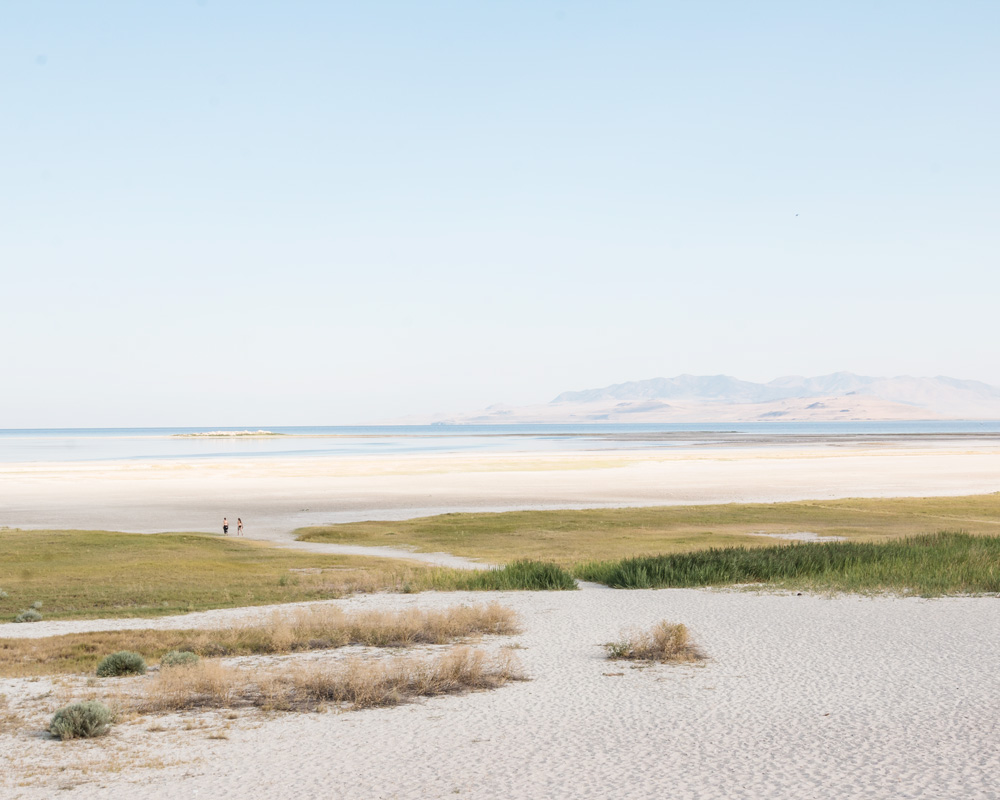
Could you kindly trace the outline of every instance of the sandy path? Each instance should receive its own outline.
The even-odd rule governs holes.
[[[281,714],[259,724],[237,723],[226,741],[206,740],[204,730],[152,735],[143,723],[119,728],[104,749],[120,745],[147,758],[164,757],[167,767],[92,773],[65,797],[104,798],[117,791],[140,792],[143,798],[483,798],[572,798],[667,797],[689,800],[744,798],[953,798],[994,800],[1000,792],[1000,669],[1000,601],[992,597],[935,600],[835,598],[690,590],[626,591],[595,589],[577,592],[494,594],[523,615],[526,629],[518,653],[533,680],[491,692],[429,700],[399,708],[341,714]],[[662,618],[685,622],[712,659],[703,666],[637,669],[603,661],[599,644],[613,638],[625,624],[647,626]],[[484,594],[426,594],[417,596],[370,596],[349,601],[355,607],[439,606],[488,599]],[[75,746],[30,739],[7,744],[29,759],[58,758]],[[65,773],[32,788],[9,787],[8,798],[48,798]]]
[[[404,549],[376,546],[349,545],[329,543],[296,541],[289,535],[274,533],[267,540],[282,548],[326,554],[364,556],[399,559],[431,564],[437,566],[471,570],[482,570],[489,569],[494,565],[484,561],[477,561],[443,552],[425,553]],[[263,539],[263,535],[258,535],[257,539]]]

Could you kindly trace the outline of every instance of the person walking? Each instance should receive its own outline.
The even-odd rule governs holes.
[[[224,516],[223,523],[223,529],[224,535],[228,535],[228,527],[229,529],[228,519]]]
[[[238,518],[237,523],[237,532],[239,536],[243,536],[243,524],[241,518]]]

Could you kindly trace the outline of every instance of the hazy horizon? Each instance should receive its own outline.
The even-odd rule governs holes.
[[[556,394],[660,376],[725,374],[760,383],[788,374],[943,375],[1000,385],[994,320],[1000,280],[995,209],[1000,198],[999,111],[990,101],[1000,61],[1000,5],[849,2],[808,8],[775,2],[709,4],[516,2],[502,5],[204,2],[168,5],[50,2],[0,8],[0,87],[5,107],[0,218],[4,344],[0,349],[0,428],[176,426],[266,421],[273,425],[362,423],[551,400]]]

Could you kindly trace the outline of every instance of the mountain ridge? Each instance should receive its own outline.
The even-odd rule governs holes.
[[[564,392],[553,399],[552,403],[590,403],[603,401],[634,402],[640,400],[652,400],[697,403],[765,403],[800,398],[864,395],[895,403],[923,408],[937,415],[951,415],[980,417],[1000,414],[1000,389],[980,381],[957,379],[941,375],[929,378],[908,376],[882,377],[866,376],[844,371],[813,377],[794,375],[780,377],[765,383],[746,381],[724,375],[700,376],[685,374],[670,378],[659,378],[615,384],[596,389]]]
[[[876,377],[843,371],[817,376],[785,375],[766,382],[748,381],[726,375],[699,376],[690,374],[625,382],[592,389],[562,392],[548,403],[525,406],[492,405],[480,413],[451,416],[446,421],[474,423],[509,422],[667,422],[792,420],[796,421],[980,419],[1000,419],[1000,388],[980,381],[959,379],[947,376],[923,377],[908,376]]]

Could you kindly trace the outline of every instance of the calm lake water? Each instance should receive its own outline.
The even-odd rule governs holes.
[[[968,437],[1000,435],[1000,421],[901,421],[897,422],[776,422],[742,423],[468,425],[388,426],[357,426],[209,428],[49,429],[0,429],[0,462],[45,462],[204,458],[392,455],[477,452],[575,452],[703,446],[734,446],[765,443],[779,445],[819,439],[895,439],[917,435]],[[216,431],[264,430],[281,435],[255,438],[221,437],[194,437],[184,435]]]

